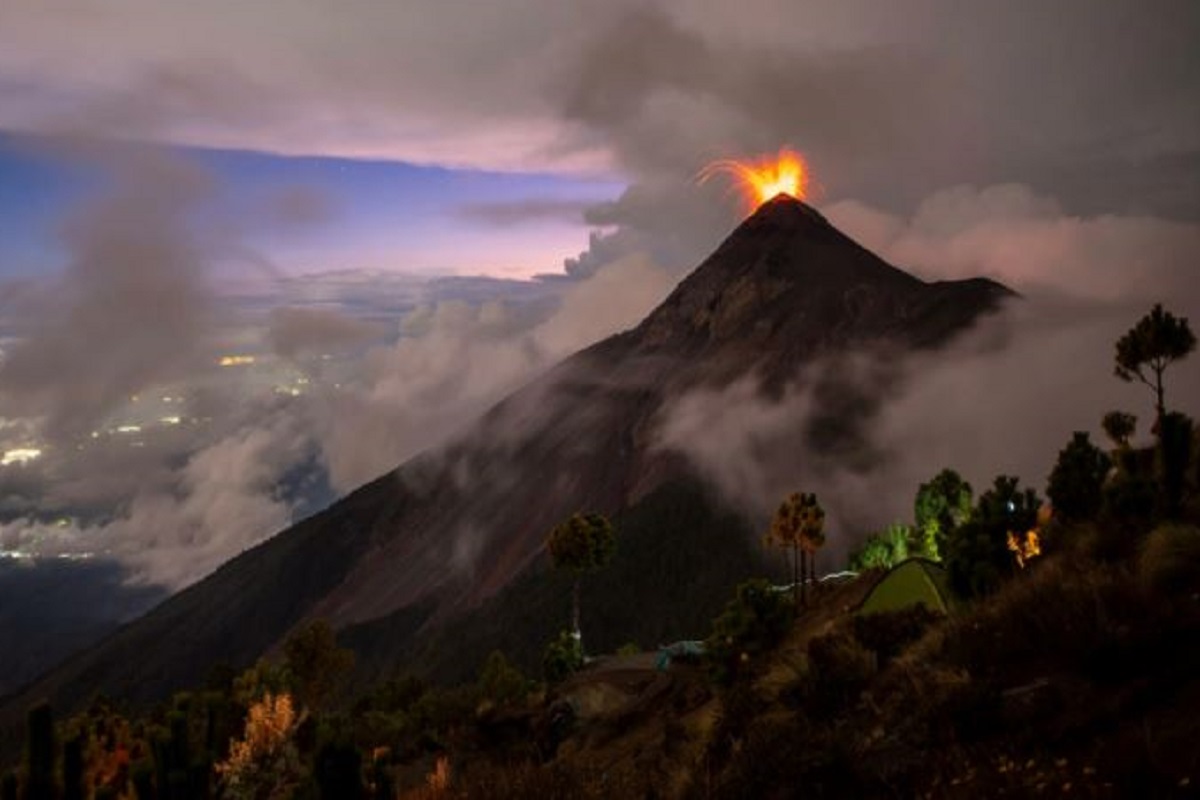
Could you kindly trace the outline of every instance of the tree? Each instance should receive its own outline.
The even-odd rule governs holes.
[[[1157,515],[1162,519],[1177,519],[1181,511],[1186,488],[1188,467],[1192,460],[1193,435],[1195,426],[1191,418],[1181,412],[1170,412],[1163,417],[1159,433],[1160,445],[1155,454],[1155,470],[1157,483],[1156,504]]]
[[[1103,485],[1111,464],[1109,457],[1100,449],[1092,444],[1087,432],[1075,432],[1072,439],[1061,452],[1049,478],[1047,494],[1051,501],[1055,513],[1065,521],[1076,522],[1094,519],[1099,513],[1103,499]]]
[[[1178,318],[1163,309],[1162,304],[1156,304],[1149,314],[1143,318],[1117,342],[1115,375],[1128,382],[1136,379],[1155,391],[1156,402],[1157,426],[1160,430],[1166,412],[1163,382],[1163,373],[1171,363],[1188,355],[1196,347],[1196,339],[1189,327],[1187,318]]]
[[[43,702],[33,707],[27,714],[27,772],[24,793],[25,800],[52,800],[56,795],[55,771],[56,749],[53,716],[50,704]]]
[[[815,560],[816,552],[826,543],[826,536],[824,530],[825,512],[818,502],[815,494],[809,494],[801,516],[801,550],[808,556],[809,576],[809,581],[812,585],[815,593],[817,586]]]
[[[1032,489],[1020,490],[1018,478],[999,475],[991,489],[981,495],[969,519],[950,532],[944,558],[952,588],[963,597],[971,597],[992,593],[1004,578],[1014,573],[1015,562],[1008,547],[1009,533],[1021,536],[1037,528],[1040,500]]]
[[[297,699],[310,710],[318,710],[337,686],[343,676],[353,668],[354,658],[352,651],[337,646],[335,633],[327,621],[318,619],[308,623],[292,633],[284,644],[285,668],[291,679]]]
[[[947,468],[938,473],[933,479],[920,485],[914,500],[914,520],[922,554],[935,559],[940,557],[950,532],[970,518],[973,493],[972,486],[954,470]]]
[[[825,515],[814,494],[791,493],[780,505],[773,517],[765,540],[768,544],[791,552],[794,600],[798,608],[806,603],[805,583],[808,577],[807,560],[824,543],[823,524]]]
[[[888,569],[908,558],[911,553],[921,554],[918,547],[914,547],[915,529],[903,524],[896,523],[888,526],[885,530],[870,535],[857,550],[851,553],[849,561],[850,570],[861,571],[875,568]]]
[[[489,655],[480,671],[477,683],[477,690],[481,699],[499,705],[513,704],[524,700],[527,693],[528,683],[518,668],[512,665],[500,650],[495,650]]]
[[[362,753],[348,737],[340,735],[322,743],[315,756],[313,766],[313,776],[318,787],[319,797],[323,800],[352,800],[363,797],[365,793],[362,778]]]
[[[542,662],[543,672],[546,681],[551,684],[557,684],[564,680],[584,665],[580,638],[570,631],[562,631],[557,638],[551,641],[544,650]]]
[[[301,761],[293,739],[299,722],[291,696],[285,694],[274,696],[269,693],[249,708],[243,737],[232,741],[228,758],[214,767],[220,778],[221,796],[236,799],[256,800],[261,797],[280,798],[290,796],[290,790],[299,783],[301,775]]]
[[[1119,411],[1110,411],[1104,417],[1102,423],[1105,432],[1117,448],[1122,450],[1130,448],[1130,440],[1136,431],[1137,418],[1135,415]]]
[[[556,567],[570,570],[574,574],[572,623],[574,636],[581,642],[580,613],[580,588],[581,578],[584,573],[596,570],[607,564],[615,551],[616,543],[612,525],[605,516],[595,513],[577,513],[555,527],[548,537],[547,546]]]
[[[78,733],[65,742],[63,750],[63,761],[62,765],[63,779],[63,800],[83,800],[87,794],[84,783],[84,752],[86,744],[86,734]]]

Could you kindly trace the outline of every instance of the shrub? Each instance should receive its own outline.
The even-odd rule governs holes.
[[[1049,478],[1047,493],[1056,514],[1066,521],[1084,521],[1094,519],[1101,509],[1103,483],[1111,465],[1111,460],[1105,453],[1092,444],[1087,432],[1076,432],[1070,442],[1059,454],[1057,462]]]
[[[878,661],[875,654],[864,647],[849,630],[842,628],[812,639],[808,645],[807,651],[810,676],[809,707],[819,714],[846,708],[855,702],[877,671]]]
[[[298,785],[301,771],[300,757],[292,740],[298,721],[291,695],[284,694],[274,696],[268,693],[259,701],[250,707],[243,737],[232,742],[228,759],[216,765],[215,771],[220,776],[224,798],[255,798],[286,787]]]
[[[775,648],[790,627],[793,615],[793,605],[788,594],[776,591],[765,579],[755,579],[739,585],[734,598],[714,622],[712,633],[706,642],[706,651],[718,682],[728,683],[754,665],[757,655]]]
[[[580,639],[570,631],[562,631],[559,636],[548,644],[544,652],[542,663],[544,677],[548,683],[554,684],[560,683],[583,666],[583,655]]]
[[[908,645],[917,640],[934,624],[945,618],[942,614],[932,610],[922,603],[899,610],[857,616],[852,620],[855,638],[867,649],[875,653],[879,666],[883,667],[903,651]]]
[[[942,657],[978,676],[992,675],[1011,680],[1016,667],[1028,676],[1069,667],[1091,675],[1119,673],[1128,657],[1139,656],[1139,641],[1163,638],[1162,630],[1150,621],[1163,619],[1160,604],[1121,570],[1091,565],[1081,568],[1058,561],[1044,563],[1024,579],[1013,582],[969,614],[955,618],[942,629]]]
[[[519,670],[509,662],[501,651],[493,651],[488,657],[481,670],[477,686],[481,700],[501,705],[522,702],[527,694],[528,682]]]
[[[1152,517],[1155,505],[1156,491],[1153,481],[1140,474],[1121,474],[1103,489],[1103,515],[1111,523],[1130,525],[1137,524]]]
[[[1200,591],[1200,528],[1189,525],[1167,524],[1158,527],[1147,538],[1143,544],[1138,565],[1139,575],[1146,584],[1156,589],[1167,592]]]
[[[1009,534],[1021,535],[1037,526],[1040,501],[1035,492],[1029,489],[1021,490],[1015,477],[999,476],[991,489],[982,495],[970,519],[951,532],[943,552],[951,587],[962,597],[976,597],[986,595],[997,590],[1005,578],[1011,577],[1016,569],[1013,557],[1007,545]]]
[[[892,524],[882,531],[869,536],[858,549],[851,553],[849,559],[849,569],[856,571],[863,571],[874,568],[889,569],[908,558],[910,554],[921,554],[920,544],[914,540],[914,528],[900,524]]]

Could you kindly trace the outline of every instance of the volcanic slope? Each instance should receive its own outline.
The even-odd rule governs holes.
[[[362,670],[382,672],[405,659],[454,678],[494,644],[527,664],[548,633],[566,625],[566,594],[543,567],[543,539],[552,525],[580,508],[615,515],[622,536],[617,558],[585,597],[585,628],[594,647],[629,640],[699,635],[739,581],[762,565],[750,524],[722,506],[683,457],[660,447],[657,426],[665,405],[697,386],[719,386],[755,374],[768,392],[788,384],[808,362],[830,355],[874,348],[900,352],[940,346],[1012,294],[987,279],[928,284],[886,263],[837,230],[814,208],[782,195],[766,203],[745,221],[636,328],[608,338],[574,355],[500,403],[444,448],[419,456],[231,561],[91,649],[69,660],[5,702],[2,717],[14,722],[33,698],[48,697],[65,711],[98,692],[144,704],[201,681],[214,662],[242,667],[276,646],[295,625],[309,618],[326,617],[359,652]],[[825,411],[851,417],[871,410],[849,405]]]

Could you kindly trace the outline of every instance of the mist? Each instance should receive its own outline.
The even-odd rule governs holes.
[[[956,469],[981,493],[999,474],[1015,475],[1042,494],[1057,455],[1075,431],[1087,431],[1101,447],[1107,447],[1100,422],[1106,412],[1119,409],[1139,415],[1141,438],[1148,438],[1154,398],[1143,386],[1123,382],[1113,375],[1115,342],[1159,301],[1177,315],[1200,320],[1200,226],[1138,217],[1068,217],[1052,199],[1036,196],[1028,187],[1005,185],[978,190],[959,186],[932,195],[907,219],[850,200],[826,208],[829,220],[892,262],[928,280],[953,280],[984,274],[1021,293],[942,349],[908,355],[900,362],[866,351],[808,365],[780,398],[767,397],[752,376],[722,390],[700,390],[680,398],[662,414],[659,446],[684,453],[717,485],[728,500],[764,525],[781,498],[794,491],[816,491],[828,512],[831,549],[834,564],[866,535],[892,522],[912,521],[915,490],[945,467]],[[1193,416],[1200,412],[1200,375],[1193,358],[1177,363],[1167,373],[1168,405]],[[831,451],[822,435],[830,414],[851,419],[855,435]]]

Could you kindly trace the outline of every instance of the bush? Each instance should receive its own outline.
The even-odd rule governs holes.
[[[480,672],[477,687],[481,701],[487,701],[499,705],[518,703],[524,701],[528,688],[528,682],[519,670],[509,662],[501,651],[493,651],[488,657]]]
[[[562,631],[559,636],[548,644],[544,652],[542,663],[544,676],[547,682],[551,684],[560,683],[583,666],[583,654],[580,640],[571,631]]]
[[[944,619],[944,615],[930,609],[923,603],[900,610],[855,616],[853,620],[853,628],[856,639],[867,649],[875,653],[879,666],[883,667],[903,651],[908,645],[917,640],[934,624]]]
[[[1126,657],[1140,656],[1138,640],[1161,638],[1163,632],[1150,622],[1162,618],[1160,604],[1121,570],[1090,565],[1082,568],[1058,560],[1044,563],[1020,581],[1014,581],[969,614],[955,618],[942,628],[941,658],[978,676],[992,676],[1015,680],[1014,670],[1019,668],[1024,675],[1043,674],[1066,668],[1089,674],[1119,672]]]
[[[1156,510],[1160,519],[1175,519],[1179,516],[1187,487],[1187,471],[1193,457],[1192,446],[1194,423],[1187,415],[1177,412],[1171,412],[1162,417],[1159,435],[1159,445],[1155,453],[1155,474],[1158,484],[1158,493],[1156,499]]]
[[[1103,488],[1103,515],[1110,524],[1125,525],[1135,525],[1152,517],[1155,505],[1156,491],[1153,481],[1140,474],[1123,474]]]
[[[1190,525],[1166,524],[1155,529],[1143,543],[1138,566],[1140,578],[1149,586],[1165,592],[1200,591],[1200,528]]]
[[[1015,573],[1016,565],[1007,543],[1009,534],[1021,535],[1037,527],[1041,503],[1035,492],[1029,489],[1021,490],[1015,477],[999,476],[991,489],[982,495],[970,519],[949,534],[943,554],[951,586],[962,598],[980,597],[996,591],[1004,581]]]
[[[1055,512],[1061,519],[1076,522],[1094,519],[1099,513],[1103,501],[1102,491],[1103,483],[1111,465],[1111,459],[1102,451],[1092,444],[1086,432],[1076,432],[1070,442],[1059,454],[1057,462],[1050,475],[1047,491]]]
[[[718,682],[729,683],[756,663],[756,657],[774,648],[782,639],[790,627],[794,615],[790,595],[776,591],[765,579],[755,579],[739,585],[735,597],[716,620],[705,648]]]
[[[807,651],[810,674],[809,707],[819,714],[848,709],[856,700],[877,672],[878,662],[875,654],[864,647],[849,630],[839,629],[813,639],[809,642]]]
[[[920,543],[914,540],[915,533],[913,528],[900,524],[889,525],[884,531],[869,535],[859,548],[852,552],[849,557],[849,569],[856,571],[863,571],[874,568],[890,569],[910,556],[921,554]]]

